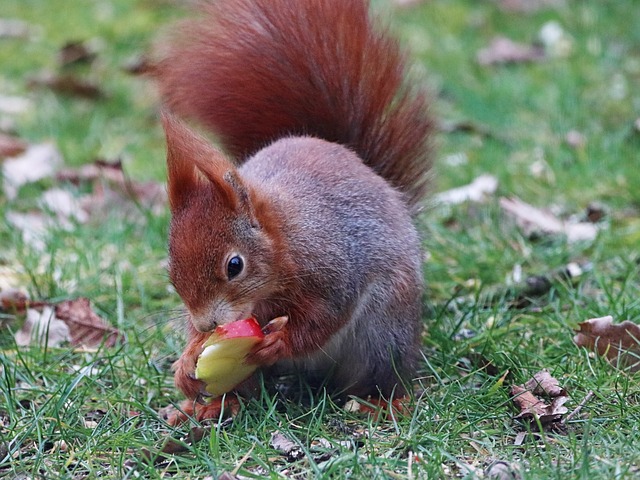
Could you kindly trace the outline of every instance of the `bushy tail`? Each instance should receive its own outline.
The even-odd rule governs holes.
[[[409,205],[415,205],[425,194],[430,158],[430,136],[434,125],[428,114],[426,96],[422,90],[406,86],[405,56],[394,39],[370,18],[368,0],[219,0],[203,3],[198,17],[186,21],[179,26],[163,49],[157,71],[162,97],[170,109],[180,115],[198,120],[215,134],[227,152],[241,161],[276,139],[291,135],[309,135],[345,145],[355,151],[376,172],[405,194]]]

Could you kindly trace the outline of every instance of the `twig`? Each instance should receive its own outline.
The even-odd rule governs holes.
[[[583,399],[577,407],[566,417],[561,421],[561,424],[564,425],[568,423],[572,418],[578,414],[583,407],[584,407],[594,394],[595,393],[591,390],[590,390]]]

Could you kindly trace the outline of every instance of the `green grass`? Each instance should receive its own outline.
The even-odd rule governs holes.
[[[255,478],[405,478],[478,477],[494,459],[511,463],[522,478],[634,478],[640,471],[640,389],[637,376],[621,372],[571,343],[577,322],[603,315],[640,322],[640,168],[640,133],[632,125],[640,115],[640,10],[632,0],[574,0],[527,15],[505,14],[492,1],[434,0],[412,9],[392,11],[392,27],[414,51],[418,65],[435,94],[434,112],[444,120],[467,120],[492,133],[458,132],[440,135],[435,191],[464,184],[482,173],[492,173],[501,180],[497,196],[484,204],[429,208],[418,220],[428,254],[426,273],[424,361],[412,416],[380,423],[346,412],[321,395],[305,405],[268,396],[250,401],[232,423],[215,426],[185,452],[164,458],[154,458],[166,438],[184,439],[191,427],[171,429],[157,416],[157,409],[182,399],[172,385],[170,366],[184,345],[179,326],[179,299],[169,288],[165,269],[168,214],[117,211],[69,231],[54,231],[43,253],[23,242],[20,234],[3,221],[0,225],[0,282],[25,289],[36,299],[90,298],[99,313],[128,336],[126,345],[90,352],[61,348],[17,348],[12,338],[20,320],[0,312],[0,478],[202,478],[228,471]],[[122,159],[128,173],[135,178],[162,180],[164,149],[153,88],[146,80],[126,74],[121,66],[144,50],[169,21],[181,15],[172,2],[117,0],[71,1],[3,0],[2,17],[25,20],[34,32],[30,39],[0,39],[0,92],[30,98],[32,108],[11,118],[19,136],[33,143],[54,140],[69,165],[79,166],[96,158]],[[595,395],[569,424],[565,435],[548,434],[513,445],[521,426],[511,418],[517,413],[510,401],[508,385],[522,383],[543,367],[549,369],[568,391],[570,411],[592,390]],[[582,213],[590,202],[604,204],[607,213],[603,229],[593,244],[569,244],[561,238],[528,239],[500,212],[497,197],[515,195],[536,206],[557,208],[565,216]],[[90,40],[99,46],[94,66],[71,69],[103,87],[107,97],[97,101],[81,100],[27,87],[27,79],[43,70],[58,71],[55,52],[69,40]],[[474,55],[499,33],[524,43],[534,41],[544,22],[558,21],[574,41],[571,56],[535,63],[481,68]],[[556,282],[551,290],[523,308],[511,308],[514,288],[507,280],[517,264],[526,276],[550,273],[572,261],[591,264],[576,283]],[[24,188],[15,201],[0,195],[0,213],[33,209],[39,193],[50,181]],[[271,436],[277,430],[296,440],[306,455],[290,463],[269,445]],[[583,149],[571,149],[563,140],[569,130],[582,131],[587,141]],[[531,163],[542,158],[548,173],[540,179],[529,173]],[[467,162],[455,167],[446,160],[453,154],[464,154]],[[383,2],[375,2],[385,13],[393,10]],[[317,446],[320,438],[332,445]],[[494,369],[481,368],[489,360]]]

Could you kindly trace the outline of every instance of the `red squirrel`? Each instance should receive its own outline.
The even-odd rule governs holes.
[[[422,328],[421,297],[423,286],[420,240],[412,219],[427,190],[433,126],[424,89],[407,84],[406,56],[394,38],[371,16],[367,0],[221,0],[202,3],[198,16],[182,23],[163,47],[156,73],[165,110],[164,123],[167,143],[168,191],[172,216],[169,235],[170,279],[189,312],[188,345],[174,367],[176,385],[191,400],[203,394],[203,384],[194,378],[195,363],[205,341],[215,327],[253,314],[263,326],[275,317],[289,317],[284,327],[267,333],[248,358],[264,367],[265,374],[295,371],[324,382],[339,396],[390,398],[405,396],[419,360]],[[175,117],[193,119],[212,133],[220,148],[215,147]],[[199,418],[218,415],[220,405],[200,413]]]

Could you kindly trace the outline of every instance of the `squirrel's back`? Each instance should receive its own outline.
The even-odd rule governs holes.
[[[163,48],[157,71],[162,96],[169,108],[177,114],[195,119],[212,131],[228,153],[240,163],[276,139],[293,135],[312,136],[347,146],[378,174],[403,193],[408,204],[413,207],[425,194],[430,160],[430,135],[433,129],[424,92],[405,83],[407,72],[404,55],[397,43],[370,17],[368,0],[219,0],[202,3],[202,16],[184,22]]]

